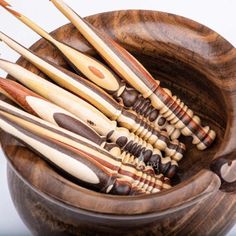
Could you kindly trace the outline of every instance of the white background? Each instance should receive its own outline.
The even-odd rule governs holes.
[[[129,0],[101,0],[97,1],[73,0],[65,0],[68,4],[78,12],[81,16],[85,16],[101,12],[124,9],[146,9],[163,11],[180,15],[193,19],[211,28],[223,36],[236,47],[236,0]],[[7,186],[6,171],[6,161],[0,149],[0,235],[30,235],[29,231],[25,227],[16,212],[10,198]],[[49,32],[68,22],[63,15],[47,0],[10,0],[9,2],[19,11],[38,23]],[[12,37],[27,47],[28,47],[40,38],[29,29],[4,10],[0,8],[0,30]],[[13,61],[18,58],[18,55],[0,43],[0,57]],[[232,236],[236,235],[236,227],[228,234]],[[6,75],[0,69],[0,77]]]

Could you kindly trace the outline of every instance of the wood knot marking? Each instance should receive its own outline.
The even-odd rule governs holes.
[[[92,66],[88,66],[88,69],[96,76],[101,79],[104,79],[105,77],[103,73],[98,69]]]
[[[87,123],[92,126],[96,126],[94,122],[90,120],[87,120]]]

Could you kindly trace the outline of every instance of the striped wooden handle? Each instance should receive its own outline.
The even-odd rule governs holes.
[[[17,82],[1,78],[0,79],[0,92],[4,94],[9,98],[17,103],[27,111],[32,114],[36,115],[47,121],[66,129],[79,135],[95,143],[101,147],[105,149],[115,156],[122,156],[122,163],[131,163],[138,167],[142,169],[142,171],[151,174],[155,174],[154,170],[151,166],[146,166],[143,161],[140,160],[132,155],[125,152],[121,152],[120,148],[116,144],[112,143],[107,143],[105,138],[101,136],[82,121],[72,114],[52,103],[39,96],[35,93],[26,88],[18,83]],[[158,173],[161,173],[171,178],[175,173],[177,167],[175,164],[174,172],[170,165],[171,164],[166,162],[162,157],[161,159],[161,163],[156,169]],[[169,169],[167,165],[167,164],[169,164]]]
[[[21,14],[19,12],[16,16],[24,23],[59,49],[74,68],[82,72],[88,78],[96,84],[114,95],[115,98],[120,97],[123,101],[127,101],[126,105],[130,104],[130,99],[132,96],[130,89],[127,89],[124,83],[122,83],[120,79],[105,66],[96,60],[56,40],[45,31],[29,19]],[[123,108],[100,89],[90,84],[85,80],[80,77],[77,77],[77,82],[83,83],[79,87],[81,91],[77,89],[75,91],[80,93],[79,95],[86,99],[101,110],[110,118],[119,121],[127,127],[137,127],[138,124],[135,125],[131,124],[126,124],[127,121],[131,121],[131,119],[125,119],[125,117],[120,116]],[[26,49],[12,40],[1,32],[0,33],[0,38],[18,52],[25,55],[31,62],[42,70],[47,74],[51,75],[60,85],[65,85],[65,75],[63,81],[58,74],[52,73],[53,69],[46,65],[34,56]],[[145,99],[141,96],[133,105],[135,111],[144,115],[150,113],[150,118],[152,122],[156,119],[155,126],[160,130],[159,124],[162,119],[156,120],[158,114],[158,112],[150,105],[144,109],[143,105],[147,103]],[[176,139],[180,132],[174,132],[173,127],[172,129],[167,126],[167,131]],[[72,85],[70,85],[70,89],[74,90]]]
[[[143,140],[134,134],[129,132],[126,128],[118,127],[117,126],[116,122],[110,120],[99,111],[83,100],[76,96],[55,85],[31,72],[16,64],[8,62],[4,60],[0,60],[0,67],[17,79],[19,81],[45,98],[59,106],[70,112],[83,121],[101,135],[105,136],[124,150],[129,152],[137,157],[141,156],[143,160],[147,163],[149,161],[156,162],[156,167],[160,165],[158,163],[162,163],[166,165],[168,162],[168,171],[175,169],[177,164],[175,160],[172,160],[168,157],[162,159],[162,153],[157,149],[153,149],[152,145],[147,143]],[[179,160],[180,155],[175,155],[176,160]]]
[[[1,112],[0,117],[0,126],[3,131],[12,135],[21,141],[28,146],[33,150],[40,154],[45,160],[51,163],[56,167],[68,174],[72,177],[77,181],[96,190],[106,192],[110,192],[116,181],[118,175],[109,173],[104,167],[93,159],[91,154],[78,149],[72,148],[69,145],[63,144],[52,138],[41,136],[21,125],[17,121],[14,117],[5,113]]]
[[[91,25],[83,19],[70,8],[61,0],[52,0],[53,4],[72,22],[79,31],[93,46],[99,53],[121,77],[140,92],[145,98],[149,98],[153,106],[160,111],[161,114],[173,125],[178,129],[180,129],[182,134],[186,136],[192,136],[194,145],[195,143],[198,149],[202,150],[210,146],[214,140],[216,135],[215,132],[208,127],[202,127],[200,118],[193,113],[180,99],[173,95],[168,91],[160,87],[160,82],[154,79],[148,71],[127,51],[109,37],[109,36],[102,33],[97,30]]]
[[[96,132],[90,127],[71,113],[60,107],[52,103],[16,82],[11,80],[0,78],[0,92],[2,93],[22,107],[23,109],[32,114],[38,116],[44,120],[45,120],[61,127],[71,131],[84,137],[90,140],[100,146],[105,146],[105,138],[103,138]]]
[[[20,45],[14,42],[10,41],[11,40],[2,34],[2,38],[9,43],[21,53],[25,55],[29,60],[56,82],[89,102],[96,107],[108,117],[112,120],[116,120],[121,126],[128,128],[132,132],[151,144],[155,147],[166,152],[166,154],[175,159],[181,159],[185,150],[185,145],[176,140],[171,141],[167,133],[163,131],[156,130],[152,124],[142,117],[138,116],[132,112],[126,110],[106,93],[95,85],[75,74],[65,69],[61,68],[54,64],[48,62],[40,58],[29,51],[25,49]]]
[[[52,141],[50,146],[58,151],[55,155],[59,152],[63,153],[63,150],[59,148],[61,146],[68,150],[70,155],[72,150],[76,154],[72,156],[75,157],[82,155],[81,157],[96,164],[98,169],[96,169],[99,183],[103,183],[109,180],[108,176],[112,177],[114,181],[118,178],[127,181],[128,185],[125,192],[120,191],[115,184],[112,186],[105,185],[106,188],[99,189],[102,186],[93,186],[93,183],[89,183],[91,187],[95,187],[100,190],[108,192],[112,191],[112,187],[115,187],[115,192],[120,194],[143,193],[148,193],[160,191],[161,189],[170,187],[168,178],[164,178],[162,175],[148,176],[146,177],[147,174],[140,171],[130,164],[126,165],[121,163],[121,158],[113,156],[100,148],[89,145],[83,140],[81,141],[80,137],[74,134],[41,120],[21,111],[16,108],[12,108],[12,106],[4,102],[0,102],[0,117],[3,117],[18,127],[25,133],[24,131],[34,135],[33,139],[39,137],[46,141]],[[23,136],[15,136],[29,145],[35,150],[43,155],[47,154],[45,159],[50,158],[49,161],[55,160],[55,165],[66,171],[67,173],[76,175],[76,171],[72,168],[76,166],[69,166],[67,160],[67,156],[62,160],[54,155],[54,151],[48,152],[47,148],[44,149],[42,154],[41,149],[37,149],[38,143],[35,143],[35,146],[31,146],[34,142],[27,143],[28,139]],[[87,171],[86,167],[91,168],[90,162],[86,162],[84,168],[79,172],[84,171],[84,176],[91,175],[91,172]],[[143,183],[148,180],[149,181],[144,189]],[[11,134],[16,135],[11,129]],[[59,144],[55,147],[54,143]],[[103,173],[104,169],[107,176]],[[87,177],[92,179],[92,176]],[[2,127],[0,121],[0,127]],[[3,130],[7,132],[7,129]],[[152,187],[153,183],[155,187]]]
[[[6,1],[0,1],[0,5],[12,14],[18,19],[38,34],[45,39],[51,43],[62,52],[65,57],[69,60],[74,69],[80,71],[92,81],[111,93],[120,94],[124,90],[124,86],[116,75],[104,65],[100,62],[96,60],[91,57],[80,52],[67,45],[60,42],[55,39],[43,29],[24,15],[12,9],[9,4],[6,3]]]

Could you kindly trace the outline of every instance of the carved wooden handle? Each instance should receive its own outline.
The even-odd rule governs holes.
[[[93,46],[100,54],[111,66],[119,75],[135,88],[146,98],[150,98],[153,106],[158,109],[163,116],[173,125],[177,128],[181,130],[182,134],[188,136],[192,136],[194,145],[195,143],[198,149],[202,150],[211,145],[215,138],[215,132],[208,127],[202,127],[201,124],[200,118],[193,113],[180,99],[160,87],[160,82],[155,80],[145,68],[129,53],[108,36],[98,31],[94,27],[84,20],[70,8],[61,0],[52,0],[53,4],[71,21],[80,32]]]
[[[4,131],[8,132],[6,125],[1,123],[2,116],[7,123],[7,124],[20,131],[23,134],[19,135],[11,129],[8,131],[13,135],[18,138],[52,162],[57,166],[64,170],[69,174],[77,178],[81,177],[80,174],[90,179],[94,177],[95,180],[95,175],[89,176],[92,174],[87,170],[93,166],[89,161],[97,165],[95,171],[97,174],[98,187],[94,182],[89,182],[90,186],[103,191],[121,194],[148,193],[160,191],[163,188],[169,188],[170,186],[168,182],[169,180],[161,175],[158,176],[154,175],[150,176],[145,173],[138,170],[129,163],[128,165],[121,163],[121,158],[112,156],[98,147],[95,147],[88,144],[78,136],[63,129],[58,128],[32,116],[17,109],[3,102],[0,102],[0,126]],[[80,169],[75,169],[77,166],[75,162],[69,165],[67,158],[71,158],[71,152],[73,157],[78,157],[76,160],[81,157],[88,161],[84,163],[82,158],[82,161],[85,166]],[[51,149],[46,146],[42,146],[39,142],[47,143],[48,139]],[[115,184],[114,181],[117,181],[117,177],[121,180],[122,186]],[[64,159],[60,159],[61,156],[57,156],[59,152],[65,154]],[[114,180],[112,186],[107,184],[110,179]],[[27,139],[28,133],[32,140]],[[144,181],[148,186],[143,186]],[[110,170],[107,172],[103,173],[104,170]],[[56,152],[52,149],[59,150]]]
[[[177,165],[176,161],[172,160],[168,157],[162,158],[161,152],[157,149],[153,149],[153,147],[140,138],[135,135],[124,128],[118,127],[115,121],[111,121],[99,111],[95,108],[83,100],[76,96],[55,85],[31,72],[16,64],[8,62],[4,60],[0,60],[0,67],[10,74],[23,84],[35,91],[42,96],[47,99],[70,112],[82,120],[101,135],[105,136],[125,150],[129,152],[137,157],[142,158],[146,162],[150,161],[155,163],[156,168],[160,169],[162,165],[166,167],[165,170],[166,173],[172,173],[176,171],[176,167]]]
[[[128,128],[132,132],[139,136],[146,141],[150,143],[155,147],[166,152],[166,154],[176,160],[180,160],[183,156],[185,149],[185,145],[176,140],[172,142],[166,132],[161,132],[155,129],[154,126],[145,119],[143,117],[139,117],[132,112],[126,110],[106,93],[98,87],[90,82],[75,74],[52,63],[48,63],[48,62],[35,55],[31,52],[15,42],[8,37],[2,33],[0,33],[0,39],[4,40],[9,45],[17,51],[22,55],[23,55],[41,70],[57,83],[83,98],[99,109],[102,112],[112,120],[115,120],[124,127]],[[64,50],[70,55],[72,54],[67,51],[69,50]]]
[[[108,68],[94,59],[56,40],[32,21],[21,14],[18,13],[17,17],[24,23],[59,49],[65,57],[73,66],[79,70],[91,80],[99,86],[106,89],[108,92],[112,93],[114,97],[121,97],[124,102],[127,101],[125,105],[130,104],[130,99],[134,93],[129,89],[126,88],[125,84],[121,82],[119,78],[114,75]],[[83,91],[82,95],[94,105],[96,105],[111,118],[118,119],[122,109],[119,105],[114,103],[114,101],[97,88],[90,84],[80,77],[77,77],[77,81],[82,82],[82,86],[78,86]],[[0,32],[0,39],[2,40],[15,50],[25,57],[51,77],[60,84],[65,85],[64,82],[67,76],[64,76],[64,80],[56,73],[52,73],[53,69],[52,67],[48,66],[41,60],[34,55],[28,50],[7,36]],[[149,117],[152,122],[156,119],[155,125],[160,129],[159,123],[164,119],[157,119],[158,111],[151,106],[151,103],[147,108],[146,104],[150,101],[145,99],[141,96],[140,96],[133,105],[135,111],[146,117]],[[172,129],[170,125],[165,125],[169,133],[175,140],[181,132],[178,132]],[[99,95],[103,95],[102,98],[98,99]],[[130,125],[128,127],[134,127],[136,126]],[[90,95],[89,97],[84,95]],[[76,90],[78,93],[78,88]]]
[[[116,180],[117,176],[108,172],[102,165],[97,162],[93,160],[89,154],[81,150],[77,149],[73,149],[68,145],[62,144],[54,139],[51,139],[40,136],[25,128],[16,123],[12,117],[1,112],[0,117],[0,125],[1,129],[17,138],[32,149],[41,155],[44,159],[71,176],[72,177],[86,185],[88,185],[96,190],[101,191],[109,192],[114,185]]]
[[[71,113],[44,99],[28,89],[14,81],[9,80],[0,78],[0,92],[4,94],[9,98],[17,103],[27,111],[32,114],[36,115],[47,121],[66,129],[79,135],[95,143],[108,151],[112,154],[116,156],[122,156],[122,163],[129,163],[133,164],[137,167],[144,172],[152,175],[155,174],[154,169],[150,166],[146,166],[144,162],[125,152],[121,152],[120,148],[116,144],[112,143],[107,143],[105,138],[101,136],[90,127]],[[176,173],[172,170],[167,172],[168,167],[166,163],[161,162],[157,169],[158,173],[162,173],[168,177],[171,177]],[[45,107],[47,108],[45,111]]]
[[[60,107],[46,100],[40,96],[28,89],[16,82],[11,80],[0,78],[0,92],[7,96],[9,98],[14,101],[28,112],[34,115],[38,116],[47,121],[78,134],[90,140],[100,146],[104,146],[106,140],[102,137],[90,127],[71,113]]]

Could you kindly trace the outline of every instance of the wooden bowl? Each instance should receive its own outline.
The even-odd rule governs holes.
[[[13,201],[22,219],[32,232],[37,235],[135,235],[207,235],[223,235],[233,226],[236,215],[236,108],[236,51],[234,47],[219,35],[203,25],[182,17],[161,12],[128,10],[98,14],[87,18],[95,27],[105,31],[137,57],[155,77],[161,81],[163,87],[168,87],[177,95],[202,118],[204,124],[208,124],[217,132],[217,139],[211,147],[204,151],[198,151],[187,137],[183,140],[187,145],[187,152],[180,164],[180,171],[174,181],[175,186],[171,189],[160,193],[142,196],[122,197],[102,194],[91,191],[74,184],[61,176],[35,154],[9,135],[1,133],[2,147],[8,159],[8,174],[9,186]],[[52,33],[56,38],[82,51],[95,56],[101,60],[94,51],[72,25],[68,24],[58,29]],[[61,65],[68,67],[61,54],[51,45],[42,39],[30,48],[40,55]],[[38,74],[41,73],[28,62],[21,58],[17,63]]]

